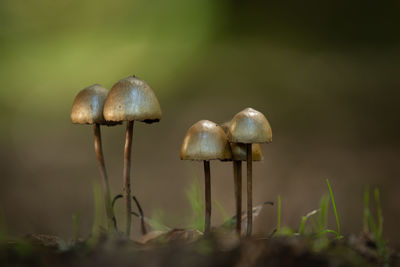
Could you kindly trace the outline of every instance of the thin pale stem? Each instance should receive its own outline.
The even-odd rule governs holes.
[[[104,201],[107,219],[108,229],[112,232],[116,233],[116,225],[115,218],[111,202],[111,196],[109,183],[104,160],[102,145],[101,136],[100,125],[96,123],[94,126],[94,146],[97,159],[99,166],[100,173],[102,178],[102,184],[104,197]]]
[[[252,202],[252,144],[246,144],[247,156],[247,218],[248,222],[247,227],[247,236],[251,236],[252,230],[253,217],[252,214],[253,207]]]
[[[211,225],[211,192],[210,163],[209,161],[205,160],[204,162],[205,182],[205,230],[204,232],[206,236],[210,233]]]
[[[123,181],[123,192],[125,208],[126,224],[126,235],[130,237],[131,225],[131,195],[130,180],[131,158],[132,137],[133,133],[133,129],[134,121],[127,121],[126,135],[124,151],[124,158]]]
[[[242,219],[241,221],[242,213],[242,162],[240,161],[233,161],[234,175],[235,194],[236,210],[236,231],[238,236],[240,237],[241,233],[241,225]]]

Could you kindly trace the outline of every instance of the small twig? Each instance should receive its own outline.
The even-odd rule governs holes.
[[[120,199],[118,198],[123,198],[123,195],[121,194],[119,194],[115,196],[112,201],[112,207],[114,208],[116,200]]]
[[[133,211],[131,211],[131,214],[139,218],[141,218],[141,215]]]
[[[147,231],[144,220],[144,214],[142,208],[137,199],[134,195],[133,198],[133,199],[138,209],[140,215],[141,221],[141,230],[143,235],[144,235],[148,232]]]
[[[119,195],[116,195],[113,199],[111,203],[112,210],[114,210],[114,208],[116,200],[120,199],[118,198],[123,198],[123,195],[121,194],[117,194]],[[112,220],[115,228],[118,233],[118,228],[116,219],[115,214],[113,211],[113,215]]]

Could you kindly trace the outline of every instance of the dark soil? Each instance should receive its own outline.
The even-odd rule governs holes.
[[[21,240],[5,243],[1,246],[0,255],[0,266],[144,266],[148,267],[157,266],[306,266],[400,266],[399,252],[389,251],[385,260],[379,254],[373,241],[368,235],[352,236],[339,240],[326,240],[325,244],[316,239],[292,236],[293,237],[253,238],[239,241],[233,236],[215,235],[208,238],[194,238],[193,234],[183,230],[175,230],[144,244],[121,238],[108,238],[104,235],[95,242],[91,240],[78,242],[73,245],[69,245],[57,237],[44,235],[31,235]]]

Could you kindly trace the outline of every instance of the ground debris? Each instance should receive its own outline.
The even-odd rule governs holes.
[[[60,245],[63,241],[56,236],[44,235],[30,235],[25,238],[24,246],[18,243],[4,245],[0,251],[0,266],[6,265],[29,266],[135,266],[194,266],[301,266],[333,266],[382,266],[373,242],[366,236],[350,236],[341,240],[331,239],[327,246],[322,249],[315,250],[314,242],[312,238],[296,236],[279,236],[271,238],[252,237],[240,240],[233,235],[226,235],[220,232],[215,232],[206,238],[196,230],[174,229],[169,232],[156,234],[145,242],[140,243],[123,237],[109,237],[102,235],[95,244],[89,241],[73,244],[66,250],[60,250]],[[398,253],[391,251],[390,266],[395,266],[399,259]]]

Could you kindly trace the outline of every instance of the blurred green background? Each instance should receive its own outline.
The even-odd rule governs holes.
[[[184,192],[197,178],[202,186],[202,164],[195,162],[179,161],[179,149],[186,130],[201,118],[223,123],[245,107],[252,107],[264,113],[270,121],[274,135],[273,144],[263,146],[265,160],[254,165],[254,202],[258,203],[282,197],[282,223],[297,228],[303,215],[316,208],[320,197],[328,191],[324,179],[329,178],[333,186],[343,230],[347,233],[361,231],[362,217],[362,192],[367,184],[381,187],[386,237],[394,243],[400,238],[396,223],[400,218],[399,193],[399,142],[400,34],[400,4],[394,1],[377,3],[371,1],[344,3],[297,2],[177,0],[93,1],[1,0],[0,7],[0,117],[2,121],[0,131],[0,208],[11,234],[42,233],[71,237],[73,229],[71,215],[81,213],[80,236],[88,236],[93,220],[93,182],[99,180],[91,127],[71,124],[69,117],[72,101],[79,90],[97,82],[108,88],[120,79],[133,74],[147,81],[157,94],[163,110],[163,119],[157,124],[135,123],[133,146],[133,189],[148,216],[156,215],[171,227],[184,227],[190,222],[192,211]],[[121,193],[124,126],[103,129],[104,151],[114,194]],[[234,214],[232,168],[228,163],[212,162],[212,197],[220,202],[228,214]],[[276,206],[263,211],[255,226],[258,233],[270,233],[276,224]],[[214,207],[213,225],[221,224],[222,218]],[[122,208],[118,207],[118,216],[122,217]]]

